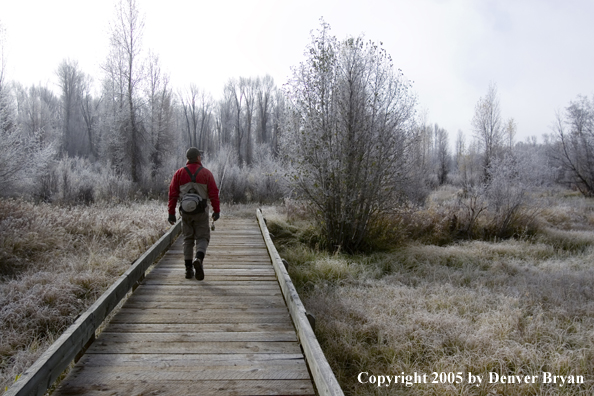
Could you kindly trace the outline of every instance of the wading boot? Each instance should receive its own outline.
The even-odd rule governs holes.
[[[190,279],[193,278],[194,274],[192,263],[192,260],[185,260],[186,273],[185,277],[186,279]]]
[[[196,257],[193,262],[193,266],[195,270],[195,276],[197,280],[203,280],[204,278],[203,264],[204,254],[203,252],[197,252]]]

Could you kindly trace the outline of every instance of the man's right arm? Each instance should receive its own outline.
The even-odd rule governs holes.
[[[173,176],[169,187],[168,202],[168,214],[175,216],[176,211],[176,207],[180,192],[179,187],[179,169]]]

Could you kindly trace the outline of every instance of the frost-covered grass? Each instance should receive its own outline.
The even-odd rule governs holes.
[[[165,203],[154,201],[123,204],[95,204],[88,206],[62,206],[47,204],[38,204],[12,199],[0,199],[0,388],[2,392],[21,373],[34,362],[53,341],[89,306],[150,246],[169,228]]]
[[[312,232],[306,219],[293,218],[278,211],[269,217],[269,226],[282,256],[290,263],[289,272],[308,311],[316,316],[316,335],[346,395],[404,394],[409,395],[592,395],[594,390],[594,223],[592,214],[593,200],[558,195],[550,199],[540,214],[534,232],[522,238],[491,242],[483,240],[461,240],[444,244],[443,239],[428,235],[424,238],[416,238],[423,233],[417,229],[398,237],[390,250],[354,256],[321,252],[307,243]],[[376,375],[427,374],[430,382],[433,373],[463,373],[464,382],[460,384],[423,384],[382,386],[358,383],[357,376],[362,372]],[[538,375],[536,383],[509,384],[488,383],[490,371],[502,375]],[[583,376],[585,384],[542,384],[542,372],[560,376]],[[435,209],[428,207],[419,212],[420,219],[414,219],[428,232],[434,232],[437,227],[427,227],[427,212]],[[483,383],[477,387],[466,383],[467,374],[482,375]]]

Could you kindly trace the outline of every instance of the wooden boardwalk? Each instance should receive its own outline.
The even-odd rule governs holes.
[[[57,389],[55,395],[314,395],[312,381],[257,221],[237,218],[223,218],[217,222],[204,263],[205,280],[185,279],[181,236],[173,245],[118,312]]]

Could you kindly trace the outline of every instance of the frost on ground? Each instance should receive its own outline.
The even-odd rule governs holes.
[[[133,202],[126,204],[96,204],[88,206],[59,206],[48,204],[38,204],[12,199],[0,199],[0,391],[10,386],[17,376],[33,363],[54,340],[89,306],[149,247],[160,238],[168,228],[165,203],[155,201]]]
[[[402,219],[397,219],[398,229],[408,234],[393,242],[390,249],[359,255],[333,254],[316,249],[309,241],[315,240],[315,232],[305,216],[295,216],[287,205],[286,213],[265,214],[281,256],[289,262],[289,271],[307,310],[316,317],[316,335],[329,362],[346,395],[492,395],[591,395],[594,390],[594,266],[594,204],[593,200],[558,197],[542,210],[532,233],[516,238],[500,240],[452,240],[438,222],[449,216],[430,205]],[[414,375],[427,374],[427,383],[378,385],[378,376]],[[467,383],[468,373],[484,378],[480,386]],[[506,380],[529,377],[539,381],[502,383],[504,375]],[[445,377],[444,383],[432,383],[432,372]],[[462,372],[463,383],[448,383]],[[357,381],[362,372],[364,383]]]

